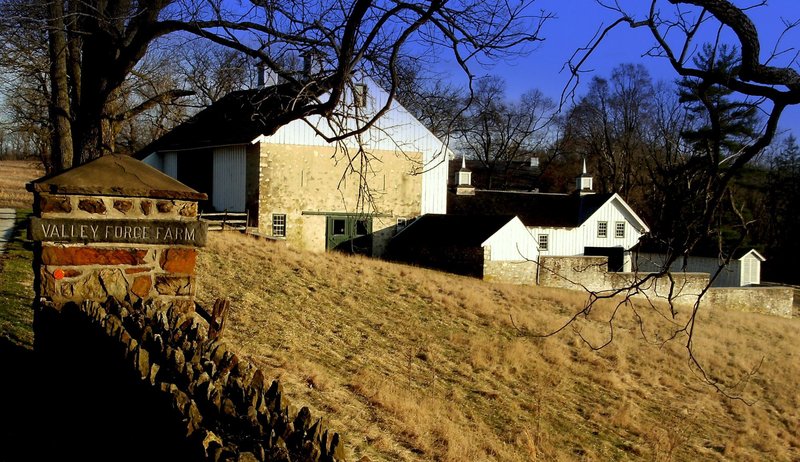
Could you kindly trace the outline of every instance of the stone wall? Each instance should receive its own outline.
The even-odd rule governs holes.
[[[483,271],[483,279],[489,282],[514,284],[521,285],[532,285],[536,284],[536,275],[538,268],[538,263],[534,261],[495,261],[491,260],[491,248],[484,248]]]
[[[197,251],[193,246],[95,242],[89,243],[77,242],[73,243],[37,242],[38,277],[41,282],[39,295],[58,305],[71,301],[93,300],[104,301],[110,296],[133,301],[140,299],[158,299],[192,309],[195,290],[194,269]],[[39,193],[34,212],[44,219],[92,220],[97,219],[119,219],[119,225],[105,230],[109,236],[134,241],[141,238],[142,229],[130,224],[137,221],[168,222],[181,222],[196,221],[197,205],[196,201],[81,195],[66,195]],[[98,233],[87,220],[74,223],[86,223],[81,230],[72,229],[76,235]],[[165,227],[164,233],[174,233],[172,229]]]
[[[657,278],[640,273],[607,272],[607,257],[548,257],[540,256],[539,284],[543,286],[593,291],[606,293],[622,290],[621,296],[629,293],[637,297],[646,297],[666,299],[670,296],[675,304],[694,304],[709,282],[709,275],[705,273],[675,273]],[[648,278],[639,287],[631,291],[625,290],[644,278]]]
[[[793,318],[794,290],[790,287],[744,287],[740,288],[711,288],[703,299],[703,303],[717,309],[766,314],[788,318]]]
[[[155,444],[147,437],[140,437],[136,450],[144,460],[166,460],[164,451],[169,451],[171,460],[256,461],[344,461],[343,441],[338,434],[330,431],[304,407],[298,410],[283,396],[279,382],[266,382],[264,373],[236,354],[220,338],[210,339],[208,323],[193,311],[187,312],[180,306],[159,304],[153,301],[130,303],[110,299],[105,303],[86,301],[80,304],[68,303],[58,309],[51,306],[43,307],[42,315],[53,318],[46,324],[51,331],[58,330],[61,334],[47,336],[47,344],[38,346],[44,356],[58,358],[57,367],[69,370],[69,361],[86,362],[91,352],[102,352],[103,363],[70,378],[75,394],[84,393],[97,383],[93,375],[106,376],[116,370],[135,386],[118,386],[130,394],[107,393],[108,402],[87,402],[85,406],[104,406],[114,410],[115,400],[147,399],[140,401],[150,409],[131,423],[134,416],[113,414],[101,425],[111,427],[108,437],[131,439],[130,435],[114,435],[114,429],[123,428],[130,432],[147,432],[152,426],[163,430],[156,436],[165,447]],[[75,435],[86,448],[83,454],[92,454],[92,434]],[[130,460],[124,455],[119,455],[113,460]]]
[[[645,296],[665,300],[670,296],[675,304],[693,305],[708,285],[711,276],[707,273],[691,273],[677,272],[657,278],[649,276],[645,273],[606,272],[606,257],[540,257],[539,284],[543,286],[603,292],[609,292],[630,287],[634,282],[649,278],[633,291],[623,290],[622,295],[630,294],[635,297]],[[741,288],[709,288],[702,300],[702,305],[717,309],[766,314],[790,318],[793,317],[794,291],[788,287],[745,287]]]

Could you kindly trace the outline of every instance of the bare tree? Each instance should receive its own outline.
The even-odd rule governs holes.
[[[514,165],[528,158],[543,146],[547,140],[547,130],[553,120],[555,103],[537,90],[532,90],[522,95],[517,103],[507,101],[505,93],[505,83],[500,77],[490,76],[478,80],[473,92],[467,99],[467,108],[458,123],[459,143],[461,147],[468,156],[480,161],[489,173],[488,188],[499,186]]]
[[[571,110],[567,118],[567,137],[572,143],[572,147],[593,166],[597,176],[598,191],[619,193],[627,202],[641,203],[643,186],[646,179],[644,148],[645,134],[651,131],[654,96],[654,85],[644,65],[623,64],[614,68],[610,79],[594,76],[590,84],[588,91]]]
[[[397,82],[396,64],[401,57],[419,55],[419,46],[434,46],[437,50],[449,49],[456,62],[468,73],[469,63],[479,57],[494,57],[526,51],[526,45],[538,40],[539,29],[548,16],[529,14],[530,0],[513,1],[441,0],[419,3],[411,3],[388,0],[359,0],[354,2],[297,0],[288,2],[256,1],[248,4],[215,0],[175,1],[171,0],[119,1],[78,0],[42,1],[7,0],[2,3],[2,14],[7,27],[28,27],[46,31],[50,58],[51,114],[54,135],[52,146],[62,168],[114,151],[112,123],[116,112],[110,103],[153,44],[171,37],[194,37],[232,49],[261,62],[282,79],[284,92],[292,96],[292,102],[264,131],[274,130],[290,121],[314,114],[326,116],[332,113],[340,102],[354,71],[379,67],[389,70],[392,98]],[[130,116],[146,111],[156,104],[186,95],[183,89],[173,88],[154,95],[126,111]],[[309,68],[311,78],[300,78],[295,69],[284,65],[288,55],[313,57],[317,64]],[[338,138],[352,135],[344,132]]]
[[[755,104],[764,117],[763,126],[752,139],[733,152],[717,150],[720,156],[708,158],[697,155],[697,138],[686,155],[679,154],[672,165],[677,168],[669,173],[682,188],[677,191],[678,199],[692,204],[697,216],[681,234],[669,238],[670,254],[661,272],[645,275],[632,285],[599,295],[604,298],[619,295],[631,295],[657,277],[671,278],[669,267],[679,258],[689,253],[697,244],[706,239],[719,236],[719,220],[726,209],[746,227],[746,220],[732,199],[729,187],[732,179],[774,139],[781,115],[787,106],[800,103],[800,75],[797,71],[797,53],[783,49],[779,39],[771,53],[760,53],[764,44],[749,14],[752,8],[767,7],[764,1],[749,7],[736,6],[730,0],[651,0],[647,12],[637,16],[617,3],[597,2],[618,15],[618,19],[600,30],[587,46],[576,51],[569,63],[573,76],[564,96],[571,95],[580,79],[583,68],[611,30],[624,26],[647,30],[656,43],[644,53],[653,57],[666,59],[680,77],[691,80],[692,90],[697,101],[711,102],[722,91],[730,91],[733,100]],[[699,299],[687,317],[678,321],[676,308],[671,304],[668,312],[662,312],[654,304],[649,307],[670,324],[672,332],[667,339],[674,339],[684,335],[690,358],[703,378],[719,390],[726,392],[724,385],[706,373],[695,355],[693,339],[699,306]],[[712,150],[725,139],[724,126],[713,114],[713,105],[706,105],[710,123],[704,136],[705,140],[711,140]],[[716,66],[716,60],[702,59],[703,49],[721,50],[727,37],[731,37],[726,50],[735,50],[731,66]],[[613,323],[619,310],[615,310],[607,321],[611,328],[610,337],[599,345],[588,342],[594,347],[601,347],[613,338]],[[719,253],[723,262],[716,274],[711,275],[713,280],[730,260],[730,253]],[[592,301],[567,324],[589,313],[594,305]],[[785,22],[785,32],[797,26],[800,22]],[[710,37],[711,43],[705,47],[703,41]],[[596,300],[598,294],[592,293],[592,299]]]

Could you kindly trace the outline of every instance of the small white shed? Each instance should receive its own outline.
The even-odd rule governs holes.
[[[766,259],[754,249],[743,249],[734,253],[730,260],[729,264],[723,267],[712,284],[713,287],[740,287],[756,285],[760,284],[761,265]],[[690,256],[686,258],[678,258],[670,267],[671,272],[696,272],[707,273],[712,276],[717,273],[724,261],[720,256]],[[667,258],[667,254],[639,252],[636,261],[636,267],[639,272],[657,272],[663,268]]]

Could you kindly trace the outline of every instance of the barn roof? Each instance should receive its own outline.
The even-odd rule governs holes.
[[[485,241],[513,219],[514,215],[495,215],[483,216],[478,219],[473,216],[460,215],[426,214],[416,219],[406,228],[399,233],[391,242],[395,250],[406,246],[423,247],[440,247],[444,246],[467,247],[479,247]]]
[[[454,193],[448,193],[447,212],[459,215],[479,216],[490,215],[517,215],[525,226],[552,227],[578,227],[595,212],[613,197],[614,193],[602,194],[552,194],[512,191],[489,191],[479,190],[473,195],[458,195]]]
[[[249,143],[262,134],[271,134],[279,125],[275,123],[278,115],[285,113],[291,102],[283,86],[265,88],[235,91],[228,94],[161,137],[138,152],[135,157],[141,159],[155,152],[160,152]]]
[[[538,167],[530,167],[530,161],[514,161],[490,168],[486,166],[479,160],[465,160],[466,167],[471,173],[471,185],[479,189],[497,189],[521,191],[533,191],[538,185]],[[449,160],[448,184],[455,185],[455,174],[461,169],[462,159]]]

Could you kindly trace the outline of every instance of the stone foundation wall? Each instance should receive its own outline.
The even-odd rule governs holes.
[[[192,309],[195,290],[194,270],[197,252],[193,246],[113,243],[73,243],[37,242],[38,276],[41,283],[39,296],[59,306],[69,301],[104,301],[109,297],[135,302],[140,299],[157,299]],[[117,234],[118,238],[135,240],[142,231],[130,223],[145,221],[156,223],[160,221],[183,222],[197,220],[197,203],[193,201],[104,196],[58,195],[40,193],[36,211],[42,219],[96,220],[119,219],[120,225],[106,231]],[[86,224],[81,230],[73,230],[74,234],[98,232]],[[165,227],[165,232],[174,232]]]
[[[703,299],[703,303],[717,309],[766,314],[788,318],[793,318],[794,290],[789,287],[744,287],[740,288],[711,288]]]
[[[61,335],[48,335],[49,345],[39,345],[39,352],[56,355],[61,365],[70,361],[86,361],[87,352],[101,351],[103,363],[94,373],[102,375],[121,369],[126,379],[137,383],[138,393],[148,397],[143,403],[154,406],[141,422],[126,422],[129,429],[146,431],[151,426],[178,430],[159,439],[173,439],[166,448],[151,445],[143,438],[137,451],[147,456],[146,460],[160,460],[167,448],[175,460],[193,460],[322,461],[331,462],[344,460],[344,446],[340,435],[330,431],[304,407],[298,410],[283,395],[279,381],[266,382],[264,373],[240,357],[218,338],[210,340],[208,323],[195,312],[187,312],[180,306],[159,304],[153,301],[131,304],[111,299],[105,303],[86,301],[80,304],[68,303],[58,309],[44,306],[38,318],[46,317],[49,331],[59,330]],[[86,384],[78,390],[93,385],[92,377],[78,376],[70,380]],[[92,406],[114,406],[114,402],[92,402]],[[116,399],[127,400],[135,397],[118,395]],[[83,435],[88,444],[93,435]],[[120,415],[115,417],[124,420],[132,417]],[[103,425],[115,426],[114,421]],[[124,386],[130,391],[137,388]]]
[[[483,269],[483,279],[490,282],[495,282],[522,285],[532,285],[536,284],[537,263],[533,261],[496,261],[484,260]]]

